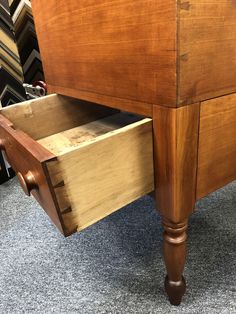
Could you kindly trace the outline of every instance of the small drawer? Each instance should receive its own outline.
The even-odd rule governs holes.
[[[16,172],[22,187],[27,195],[32,194],[45,210],[55,224],[65,236],[85,228],[138,198],[154,190],[152,139],[152,120],[135,115],[121,112],[113,109],[81,101],[58,95],[50,95],[45,97],[25,102],[5,108],[0,111],[0,148],[5,151],[8,161]]]

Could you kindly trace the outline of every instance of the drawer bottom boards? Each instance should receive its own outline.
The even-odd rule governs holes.
[[[142,196],[154,190],[153,167],[152,130],[152,119],[145,118],[111,109],[101,106],[57,95],[51,95],[39,99],[26,102],[2,109],[0,119],[0,146],[5,152],[9,161],[16,172],[24,190],[28,195],[33,194],[63,234],[66,236],[83,229]]]

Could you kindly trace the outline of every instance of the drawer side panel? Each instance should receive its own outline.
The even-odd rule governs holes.
[[[86,144],[82,147],[58,157],[58,161],[54,164],[49,165],[49,170],[50,176],[55,187],[58,202],[62,212],[65,225],[73,226],[79,231],[91,225],[115,211],[146,194],[154,190],[152,135],[152,121],[146,118],[145,122],[141,121],[117,131],[111,132]],[[66,203],[69,198],[70,203]]]

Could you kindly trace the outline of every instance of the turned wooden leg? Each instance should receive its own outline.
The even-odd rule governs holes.
[[[186,258],[186,242],[187,236],[186,232],[187,226],[187,221],[177,224],[172,223],[167,220],[163,220],[164,232],[164,259],[167,271],[167,275],[165,281],[165,289],[168,296],[171,304],[175,305],[179,305],[184,294],[186,290],[186,285],[185,280],[183,276],[184,267]]]
[[[167,271],[167,275],[165,281],[165,289],[172,305],[179,305],[186,289],[186,286],[183,274],[186,257],[186,240],[187,236],[186,232],[188,219],[194,209],[196,198],[196,185],[197,163],[198,148],[199,110],[200,106],[195,104],[179,108],[166,108],[158,106],[153,106],[153,123],[154,145],[155,183],[155,191],[158,211],[160,212],[163,218],[164,234],[164,259]]]

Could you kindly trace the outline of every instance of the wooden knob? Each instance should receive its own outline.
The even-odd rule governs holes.
[[[38,189],[38,186],[36,182],[34,174],[30,171],[25,175],[23,177],[22,173],[18,172],[17,175],[18,178],[21,186],[23,190],[27,196],[30,196],[31,191],[35,189]]]

